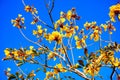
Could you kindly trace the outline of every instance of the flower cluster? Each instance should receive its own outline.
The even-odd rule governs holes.
[[[48,72],[50,71],[46,72],[46,76],[44,80],[48,80],[52,77],[56,77],[54,76],[60,72],[66,72],[67,71],[63,66],[62,64],[56,64],[54,67],[54,68],[53,72]]]
[[[90,35],[90,39],[94,39],[94,41],[98,41],[100,37],[100,35],[102,32],[102,31],[100,27],[96,25],[96,22],[90,22],[92,23],[86,22],[84,25],[85,29],[88,30],[92,30],[93,33]]]
[[[58,65],[54,66],[54,74],[58,74],[60,72],[66,72],[67,71],[63,66],[62,64],[56,64]]]
[[[30,55],[33,59],[35,55],[35,54],[33,46],[30,46],[30,49],[28,50],[21,48],[19,50],[15,49],[11,49],[7,48],[4,50],[4,52],[6,56],[4,59],[5,60],[9,59],[20,60],[18,61],[26,60]]]
[[[112,24],[111,22],[107,22],[106,24],[101,24],[101,27],[103,27],[105,32],[106,31],[108,30],[110,35],[111,33],[112,35],[112,31],[116,31],[116,29]]]
[[[109,15],[111,19],[111,21],[115,22],[115,16],[117,16],[120,21],[120,3],[117,4],[112,6],[111,5]]]
[[[61,12],[60,15],[60,19],[55,22],[54,27],[55,30],[59,30],[60,28],[60,32],[65,32],[65,36],[69,38],[71,38],[71,37],[75,32],[76,31],[78,30],[78,26],[76,26],[75,22],[76,18],[77,20],[79,16],[77,14],[75,9],[73,7],[73,9],[68,11],[67,13]]]
[[[57,55],[58,54],[54,52],[50,52],[48,56],[48,59],[54,58],[54,60],[57,58],[55,58]]]
[[[89,56],[88,62],[84,68],[84,73],[88,74],[92,76],[94,76],[98,74],[100,70],[101,67],[107,65],[111,65],[111,67],[116,67],[120,69],[120,61],[118,57],[117,59],[114,55],[116,50],[117,52],[118,50],[119,45],[116,43],[113,45],[109,44],[109,45],[103,48],[98,51],[98,52],[101,54],[97,55],[99,53],[91,53]]]
[[[81,39],[77,36],[74,37],[74,38],[76,41],[76,47],[79,49],[86,47],[86,41],[85,41],[87,38],[87,36],[83,36],[83,38]]]
[[[38,11],[36,10],[37,9],[32,6],[28,5],[26,6],[25,7],[25,11],[28,12],[32,12],[30,13],[35,14],[36,13],[37,15]]]
[[[18,16],[15,20],[11,20],[11,22],[13,25],[14,26],[18,28],[25,28],[24,25],[24,16],[23,18],[21,14],[18,14]]]
[[[42,29],[42,26],[41,25],[37,25],[37,30],[33,30],[33,35],[37,36],[38,37],[42,36],[47,30],[48,29]]]
[[[51,41],[55,41],[59,44],[63,43],[62,42],[63,35],[61,34],[57,31],[53,31],[52,34],[45,34],[44,36],[46,39],[47,40],[51,42]]]

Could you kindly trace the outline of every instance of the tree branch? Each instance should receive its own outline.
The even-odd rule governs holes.
[[[36,18],[37,18],[39,22],[48,27],[52,29],[55,29],[49,25],[42,20],[38,17],[37,16],[36,14],[31,14]],[[25,2],[23,1],[25,0],[22,0],[23,5],[26,6]]]
[[[23,37],[28,41],[39,46],[40,47],[42,47],[42,45],[41,45],[37,42],[35,42],[27,37],[26,36],[22,31],[23,30],[19,29],[20,32]]]
[[[115,71],[115,67],[113,67],[112,70],[112,72],[110,76],[110,80],[114,80],[112,78]]]
[[[55,0],[52,0],[52,6],[49,10],[49,8],[47,8],[49,6],[46,6],[47,5],[46,0],[44,0],[45,4],[45,5],[49,15],[50,19],[52,23],[54,29],[54,21],[52,17],[52,12],[54,8],[54,4]]]
[[[71,67],[72,65],[68,56],[68,54],[67,54],[63,44],[62,43],[62,47],[65,53],[66,59],[67,57],[68,62],[70,65]]]

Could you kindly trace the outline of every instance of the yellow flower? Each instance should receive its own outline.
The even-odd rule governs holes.
[[[96,22],[95,21],[90,24],[92,25],[96,25]]]
[[[107,31],[108,26],[105,24],[101,24],[101,25],[104,29],[104,31]]]
[[[7,70],[8,71],[10,72],[11,70],[12,69],[8,67]]]
[[[36,10],[37,9],[32,6],[27,5],[26,7],[25,5],[25,11],[27,12],[31,12],[32,14],[36,13],[37,15],[38,11]]]
[[[48,56],[48,59],[55,58],[56,55],[55,52],[50,52]]]
[[[77,30],[80,28],[77,26],[74,27],[76,31]]]
[[[32,46],[28,47],[31,49],[29,50],[33,50],[34,47]]]
[[[94,41],[98,41],[99,39],[99,31],[98,30],[94,30],[94,32],[90,35],[90,39],[93,39],[94,37]]]
[[[66,32],[65,36],[69,38],[71,38],[74,33],[75,33],[74,28],[69,29],[69,27],[66,31]]]
[[[66,18],[69,22],[72,16],[72,11],[70,9],[67,13]]]
[[[22,25],[24,25],[24,19],[25,21],[24,16],[23,18],[21,14],[18,14],[18,16],[14,21],[12,18],[11,22],[13,25],[14,26],[18,28],[26,28]]]
[[[87,30],[90,28],[91,24],[91,23],[86,22],[84,25],[84,26],[86,29]]]
[[[66,72],[67,71],[63,66],[62,64],[57,64],[54,69],[54,73],[56,74],[60,72]]]
[[[66,48],[64,48],[63,50],[63,48],[59,48],[58,51],[63,54],[65,54],[65,53],[64,49],[66,50]]]
[[[33,30],[33,35],[37,35],[37,31],[35,30]]]
[[[85,43],[86,38],[81,38],[83,39],[78,39],[80,40],[76,41],[76,46],[79,50],[80,49],[86,46],[86,41]]]
[[[9,56],[10,52],[10,51],[7,47],[4,51],[5,55],[8,56]]]
[[[120,14],[118,14],[118,18],[120,21]]]
[[[111,19],[111,21],[115,22],[115,16],[118,16],[119,17],[118,13],[119,15],[120,13],[120,3],[119,3],[115,5],[112,5],[110,8],[110,10],[109,15]]]
[[[43,80],[50,80],[48,79],[54,76],[54,73],[52,72],[46,72],[46,78]]]
[[[74,36],[74,38],[77,42],[79,39],[79,37],[78,36]]]
[[[62,34],[61,34],[57,31],[53,31],[52,34],[49,35],[49,41],[55,41],[59,44],[62,43],[62,36],[63,38]]]
[[[118,58],[114,58],[116,59],[111,63],[116,67],[118,67],[120,63],[120,60],[119,62]]]
[[[28,12],[31,10],[31,6],[27,5],[26,7],[25,5],[25,11]]]

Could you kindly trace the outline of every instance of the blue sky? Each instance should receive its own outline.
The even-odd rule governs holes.
[[[32,39],[36,38],[33,36],[31,36],[32,32],[31,34],[32,29],[35,29],[35,26],[32,26],[29,24],[32,20],[32,18],[30,14],[25,12],[24,9],[24,7],[21,1],[22,0],[0,0],[0,29],[1,29],[0,33],[1,37],[0,44],[1,44],[0,49],[0,79],[2,80],[6,80],[6,78],[3,71],[8,67],[12,68],[13,72],[14,72],[18,69],[12,61],[4,61],[3,63],[2,58],[5,56],[3,51],[4,51],[5,48],[18,48],[22,46],[24,46],[23,47],[32,45],[34,44],[30,43],[23,38],[20,34],[18,29],[14,28],[11,23],[11,19],[13,19],[17,17],[17,14],[23,14],[23,15],[25,18],[26,23],[25,24],[27,28],[26,31],[23,32]],[[109,6],[110,6],[117,3],[118,0],[56,0],[55,3],[55,7],[53,11],[53,17],[55,22],[58,18],[59,20],[59,15],[60,11],[64,11],[66,12],[73,7],[75,7],[77,11],[78,15],[82,16],[80,21],[77,21],[77,25],[78,23],[79,27],[83,27],[83,23],[84,23],[87,21],[96,21],[98,24],[99,25],[110,19],[108,15],[109,10]],[[47,23],[51,25],[51,23],[44,4],[44,0],[25,0],[26,4],[34,5],[37,9],[38,9],[40,18],[44,20]],[[119,34],[120,28],[120,22],[117,22],[116,24],[115,22],[116,30],[117,28],[116,32],[114,32],[112,37],[113,41],[120,43],[120,32]],[[103,68],[103,72],[107,75],[106,70],[105,72]],[[27,66],[22,66],[25,67],[29,67]],[[26,69],[27,71],[27,68]]]

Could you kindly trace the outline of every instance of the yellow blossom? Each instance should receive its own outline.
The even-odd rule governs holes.
[[[91,24],[91,23],[86,22],[84,25],[84,26],[86,29],[87,30],[90,28]]]
[[[10,51],[7,47],[4,51],[5,55],[8,56],[9,56],[10,52]]]
[[[74,36],[74,38],[76,41],[80,39],[79,38],[78,36]]]
[[[62,36],[63,38],[62,34],[61,34],[57,31],[53,31],[52,34],[49,35],[49,39],[47,40],[51,41],[55,41],[59,44],[62,43]]]
[[[94,37],[94,41],[98,41],[99,39],[99,31],[98,30],[94,30],[94,32],[90,35],[90,39],[93,39]]]
[[[54,58],[54,60],[56,55],[55,52],[50,52],[48,56],[48,59]]]
[[[67,13],[66,18],[69,22],[70,20],[72,15],[72,11],[70,9]]]
[[[115,15],[116,17],[118,15],[118,18],[119,16],[118,13],[119,15],[120,14],[120,3],[119,3],[115,5],[112,5],[110,8],[110,10],[109,15],[111,19],[111,21],[115,22]]]
[[[37,35],[37,31],[35,30],[33,30],[33,35]]]
[[[43,80],[50,80],[48,79],[54,76],[54,73],[52,72],[46,72],[46,78]]]
[[[60,72],[64,72],[68,71],[64,68],[62,64],[57,64],[54,69],[54,73],[57,74]]]
[[[65,36],[69,38],[71,38],[74,33],[75,33],[74,28],[70,28],[72,29],[67,29],[66,32]]]
[[[116,67],[118,67],[120,63],[120,60],[119,62],[118,58],[114,58],[116,59],[111,63]]]
[[[10,69],[8,66],[7,71],[11,71],[11,67]]]
[[[27,5],[26,7],[25,5],[25,11],[27,12],[31,12],[32,14],[36,13],[37,15],[38,11],[36,10],[37,9],[32,6]]]

